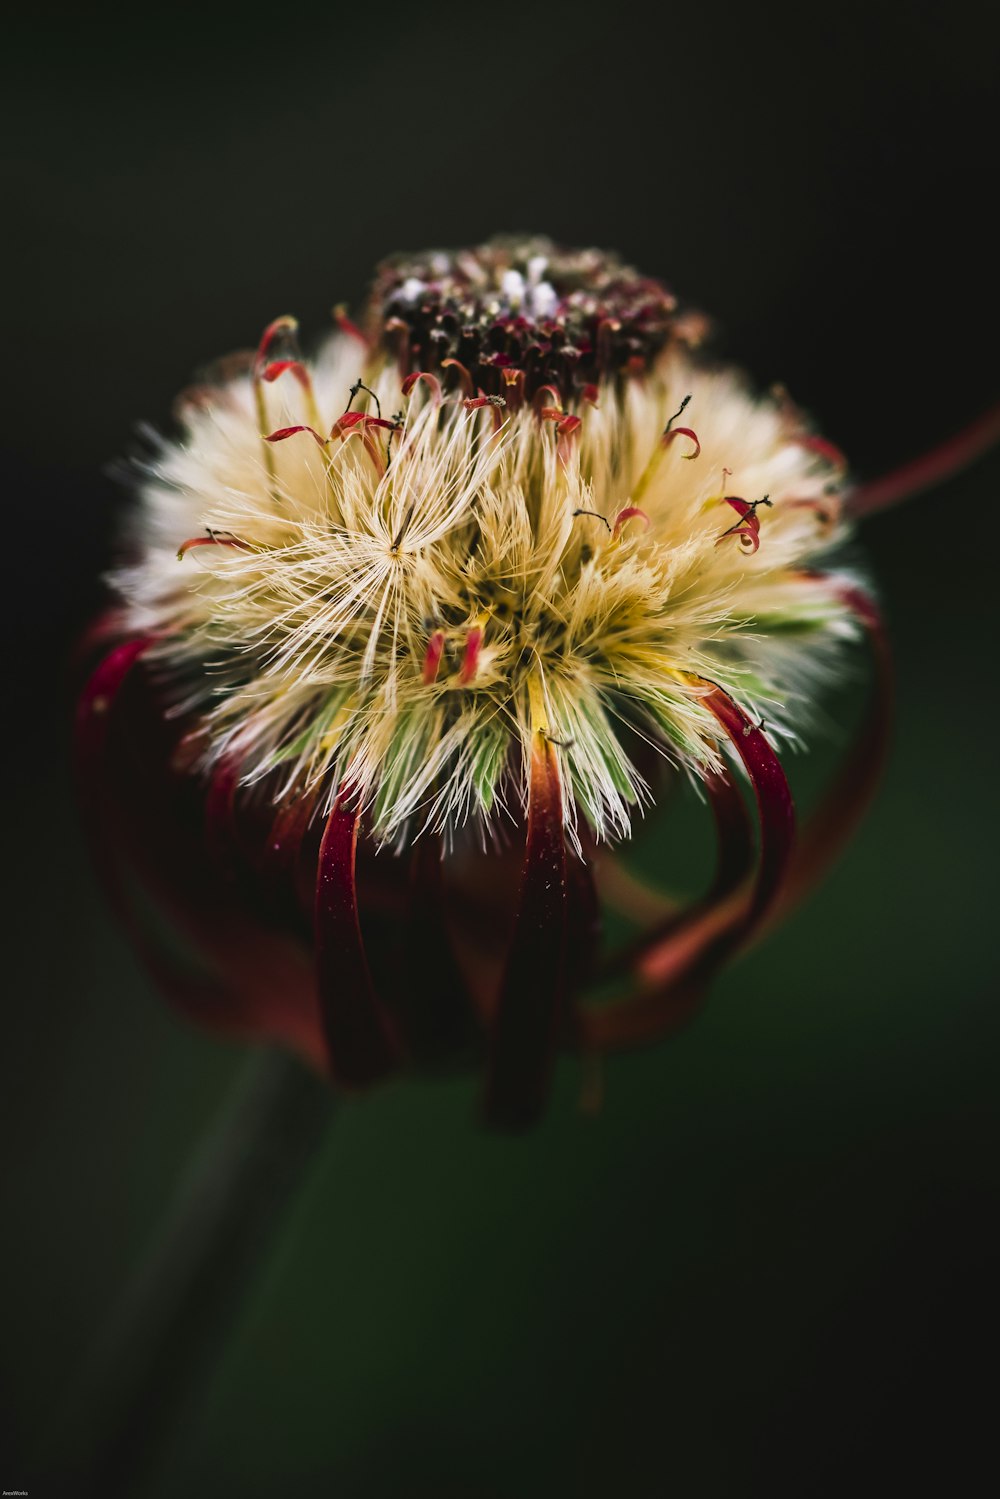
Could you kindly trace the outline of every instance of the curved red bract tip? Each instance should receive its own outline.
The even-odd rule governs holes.
[[[298,320],[288,314],[277,318],[267,325],[258,346],[252,368],[253,379],[260,380],[263,376],[263,372],[269,361],[269,354],[275,343],[282,338],[295,339],[298,331]]]
[[[617,513],[612,531],[612,540],[618,540],[625,525],[632,520],[641,520],[644,530],[648,531],[651,523],[648,514],[639,507],[629,506],[624,508]]]
[[[723,496],[725,502],[735,510],[740,517],[739,521],[717,538],[716,545],[720,544],[730,536],[737,538],[742,549],[749,554],[758,552],[760,544],[760,522],[757,512],[757,506],[762,503],[768,503],[767,500],[751,503],[740,497],[732,496]]]
[[[394,433],[401,430],[400,424],[380,417],[358,412],[347,411],[338,418],[331,430],[330,438],[346,441],[354,435],[360,438],[379,478],[384,477],[388,464],[387,456],[373,433],[379,429]]]
[[[324,438],[312,427],[303,423],[277,429],[269,434],[264,434],[265,441],[272,444],[283,441],[297,434],[304,432],[308,433],[320,447],[325,447],[328,440]]]
[[[489,408],[492,414],[494,431],[499,431],[503,425],[504,419],[503,413],[507,403],[503,397],[496,395],[487,395],[481,392],[478,396],[464,399],[462,403],[464,410],[473,411]]]
[[[532,406],[537,415],[544,417],[553,409],[561,415],[565,409],[562,394],[558,386],[550,383],[540,386],[535,392],[532,398]]]
[[[426,371],[419,371],[410,374],[403,380],[401,389],[404,397],[408,398],[418,382],[424,381],[428,386],[434,405],[440,406],[442,398],[441,384],[436,375]]]
[[[347,411],[342,414],[334,424],[331,430],[331,436],[342,436],[345,431],[355,428],[376,428],[396,432],[400,431],[400,423],[384,418],[361,412]]]
[[[310,374],[305,366],[301,361],[294,359],[287,359],[270,362],[261,372],[260,377],[265,383],[272,383],[285,373],[291,373],[305,391],[311,391],[312,387]]]
[[[191,550],[199,547],[220,545],[246,551],[251,551],[255,550],[252,544],[235,537],[219,534],[210,534],[203,537],[197,537],[189,538],[181,544],[177,551],[177,559],[181,560]]]
[[[694,444],[694,451],[683,455],[685,461],[691,461],[700,456],[701,450],[700,441],[693,429],[686,427],[677,427],[669,429],[663,433],[660,440],[663,447],[667,448],[673,440],[681,436],[685,437]]]

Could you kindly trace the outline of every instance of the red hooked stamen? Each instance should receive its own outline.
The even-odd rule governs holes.
[[[325,446],[328,440],[322,437],[313,427],[301,424],[277,429],[269,434],[264,434],[265,441],[272,444],[285,440],[292,436],[302,432],[308,432],[320,447]]]
[[[261,370],[259,378],[268,383],[272,383],[286,372],[292,373],[304,391],[311,393],[312,389],[312,382],[308,371],[301,361],[294,359],[285,359],[272,362]]]
[[[264,387],[265,373],[271,363],[270,354],[276,343],[283,340],[297,355],[296,336],[298,325],[297,320],[290,316],[283,316],[272,321],[264,331],[252,364],[251,375],[258,429],[267,442],[266,431],[269,424]],[[269,447],[264,447],[264,461],[270,484],[274,485],[276,475],[273,455]],[[307,383],[308,415],[313,422],[318,422],[313,399],[311,385]]]
[[[337,328],[343,333],[359,342],[366,351],[370,351],[370,343],[367,337],[355,323],[347,316],[345,304],[338,304],[332,310],[332,315]]]
[[[293,316],[282,316],[272,321],[265,330],[260,341],[254,362],[253,376],[256,381],[262,378],[264,369],[269,362],[269,355],[274,343],[283,338],[294,340],[298,330],[298,322]]]
[[[503,397],[496,395],[485,395],[481,391],[477,397],[464,399],[462,404],[465,409],[470,411],[487,408],[492,408],[494,430],[499,431],[503,424],[503,411],[507,404]]]
[[[588,404],[596,408],[598,407],[598,398],[599,390],[597,384],[589,383],[583,387],[581,394],[581,399]]]
[[[434,683],[438,675],[445,647],[445,632],[439,629],[434,631],[429,640],[424,660],[422,678],[424,685],[430,685]]]
[[[468,398],[473,397],[474,385],[470,372],[464,364],[454,358],[447,358],[441,361],[441,369],[452,368],[456,370],[463,390]]]
[[[409,374],[402,382],[402,395],[407,399],[418,382],[422,381],[426,382],[430,390],[432,399],[435,406],[440,406],[442,398],[442,393],[440,381],[433,373],[422,371]]]
[[[742,497],[724,496],[725,503],[729,504],[741,518],[736,524],[723,533],[717,540],[716,546],[729,536],[736,536],[745,552],[752,554],[758,551],[760,543],[759,535],[760,523],[756,513],[758,506],[764,505],[771,509],[772,503],[767,495],[749,504]]]
[[[483,628],[475,625],[468,633],[459,680],[462,685],[468,685],[474,680],[477,673],[483,637]]]
[[[401,430],[400,424],[383,418],[362,413],[347,411],[335,422],[331,431],[331,439],[336,438],[345,441],[352,436],[359,436],[380,480],[384,475],[388,465],[387,455],[383,452],[373,433],[373,429],[388,430],[391,434]]]
[[[612,531],[612,540],[618,540],[625,525],[634,518],[642,521],[644,529],[648,531],[650,524],[649,516],[641,508],[630,506],[618,511]]]
[[[253,551],[254,547],[250,543],[246,542],[227,533],[220,533],[209,531],[206,536],[190,538],[182,543],[177,552],[177,559],[181,560],[192,549],[203,546],[220,545],[227,546],[247,551]]]
[[[557,423],[558,442],[557,447],[557,457],[564,466],[568,463],[574,444],[574,440],[582,425],[580,416],[565,414],[561,408],[544,407],[537,413],[542,420],[551,420]]]
[[[660,441],[665,450],[673,440],[681,436],[688,438],[694,445],[694,451],[683,455],[685,460],[690,461],[700,456],[701,450],[700,440],[692,429],[686,427],[668,428],[662,435]]]
[[[401,428],[401,423],[394,420],[359,412],[346,411],[337,420],[331,430],[331,437],[338,436],[343,436],[343,430],[359,427],[367,428],[372,427],[378,428],[392,432],[398,432]]]
[[[500,408],[506,405],[504,398],[499,396],[480,393],[477,397],[464,399],[462,403],[465,409],[470,410],[480,409],[488,407]]]
[[[553,384],[545,384],[537,389],[532,398],[532,406],[538,416],[545,417],[553,409],[562,414],[564,410],[564,404],[560,389]]]

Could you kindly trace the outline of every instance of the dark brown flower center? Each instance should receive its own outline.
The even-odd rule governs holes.
[[[583,397],[602,379],[645,374],[670,341],[694,343],[705,329],[701,318],[678,314],[677,299],[661,282],[641,276],[615,256],[595,249],[564,250],[543,239],[500,240],[469,250],[396,257],[378,267],[369,308],[369,329],[374,338],[399,363],[401,374],[427,369],[466,386],[468,392],[502,397],[514,407],[551,384],[566,402]]]

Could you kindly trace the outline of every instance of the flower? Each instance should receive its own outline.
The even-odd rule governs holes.
[[[225,360],[178,400],[179,440],[162,439],[142,469],[126,559],[110,579],[117,601],[89,643],[109,647],[79,700],[80,781],[103,877],[155,978],[184,1012],[223,1031],[285,1043],[347,1088],[363,1087],[407,1064],[444,1065],[486,1057],[486,1117],[499,1125],[527,1125],[541,1111],[558,1047],[594,1054],[663,1036],[691,1015],[715,973],[817,879],[849,834],[873,788],[888,715],[887,660],[874,600],[841,557],[853,492],[844,460],[781,391],[759,397],[738,371],[709,363],[699,349],[708,327],[658,284],[599,251],[565,252],[543,240],[497,241],[474,250],[393,260],[380,267],[361,328],[337,310],[338,331],[307,362],[288,316],[271,323],[254,353]],[[702,786],[718,830],[718,872],[706,896],[682,911],[636,887],[614,850],[677,772]],[[864,632],[873,640],[881,674],[869,721],[832,792],[799,838],[778,749],[809,728],[815,699]],[[615,953],[601,950],[600,898],[651,914],[646,929]],[[752,787],[758,832],[754,836],[737,771]]]

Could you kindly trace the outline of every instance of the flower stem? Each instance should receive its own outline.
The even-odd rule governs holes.
[[[181,1433],[209,1383],[241,1309],[284,1220],[284,1214],[325,1139],[334,1111],[334,1094],[299,1063],[278,1053],[265,1053],[250,1063],[182,1180],[167,1219],[146,1260],[127,1288],[72,1403],[57,1462],[63,1465],[69,1452],[72,1471],[57,1475],[71,1480],[73,1495],[134,1496],[153,1474],[157,1459]]]

